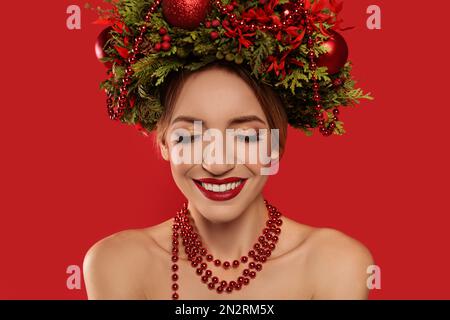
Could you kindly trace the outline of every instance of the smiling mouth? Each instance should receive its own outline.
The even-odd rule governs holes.
[[[212,200],[219,201],[229,200],[233,198],[239,194],[245,184],[248,179],[234,178],[226,179],[221,181],[214,179],[205,179],[199,180],[193,179],[196,185],[199,189],[207,198]]]
[[[198,184],[199,184],[205,189],[214,192],[226,192],[232,190],[233,190],[239,186],[244,180],[245,179],[241,179],[241,180],[235,182],[229,183],[215,184],[211,183],[207,183],[196,180],[193,180]]]

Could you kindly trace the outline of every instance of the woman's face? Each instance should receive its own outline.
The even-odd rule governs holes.
[[[259,154],[258,143],[264,143],[267,149],[265,154],[270,156],[270,133],[264,138],[257,136],[259,129],[269,129],[269,125],[261,106],[251,88],[238,76],[223,69],[208,69],[194,74],[188,78],[180,92],[164,140],[160,145],[163,158],[170,161],[172,174],[176,184],[192,206],[208,220],[217,223],[230,221],[238,217],[261,192],[267,180],[268,175],[261,175],[261,167],[267,167],[257,155],[257,161],[251,159],[250,152]],[[218,135],[204,135],[209,128],[223,135],[223,144],[218,143]],[[189,154],[190,151],[189,163],[180,163],[175,158]],[[227,139],[226,129],[238,129],[242,131],[231,131],[238,134]],[[220,156],[221,149],[223,157],[221,163],[213,163],[211,156]],[[195,150],[199,151],[200,158],[194,159]],[[195,126],[194,119],[200,121]],[[205,141],[206,137],[210,137],[210,141]],[[243,149],[246,155],[241,154]]]

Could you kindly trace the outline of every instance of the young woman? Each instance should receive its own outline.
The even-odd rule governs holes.
[[[205,149],[205,143],[201,138],[202,132],[195,132],[194,121],[201,121],[203,130],[214,128],[225,135],[226,129],[241,129],[234,139],[236,147],[240,146],[249,151],[252,144],[264,142],[270,145],[270,140],[254,134],[260,129],[279,129],[279,159],[284,152],[288,122],[283,105],[275,91],[270,87],[256,82],[245,69],[236,64],[212,63],[194,72],[179,72],[170,78],[161,90],[161,101],[166,108],[157,125],[157,139],[162,157],[171,163],[172,177],[187,201],[176,217],[149,228],[122,231],[98,242],[87,252],[84,263],[84,276],[89,299],[367,299],[367,268],[373,261],[370,253],[364,245],[341,232],[332,229],[309,226],[290,219],[290,212],[280,212],[265,199],[262,192],[269,176],[261,174],[261,169],[268,164],[239,161],[221,164],[204,161],[178,164],[174,161],[174,149],[181,144],[190,149],[198,142]],[[201,261],[189,258],[189,254],[201,257]],[[190,134],[182,136],[177,135],[181,130]]]

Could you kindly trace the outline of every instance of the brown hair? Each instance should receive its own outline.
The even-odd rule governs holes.
[[[164,111],[159,120],[156,126],[157,136],[157,143],[163,141],[171,120],[176,101],[186,80],[194,73],[214,68],[218,68],[236,74],[248,84],[255,94],[259,102],[268,121],[270,129],[279,129],[279,141],[280,159],[284,152],[287,135],[288,122],[283,103],[278,94],[274,91],[272,87],[264,83],[258,83],[245,68],[240,65],[222,60],[211,63],[195,71],[184,70],[170,74],[161,88],[160,95],[161,103],[164,108]]]

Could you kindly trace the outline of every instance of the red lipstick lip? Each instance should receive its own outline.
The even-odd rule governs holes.
[[[218,201],[224,201],[229,200],[237,196],[240,192],[246,183],[247,179],[237,178],[229,178],[220,180],[211,178],[207,178],[205,179],[193,180],[195,184],[203,194],[206,197],[211,200]],[[200,182],[219,184],[235,182],[236,181],[243,181],[236,188],[223,192],[216,192],[205,189]]]

